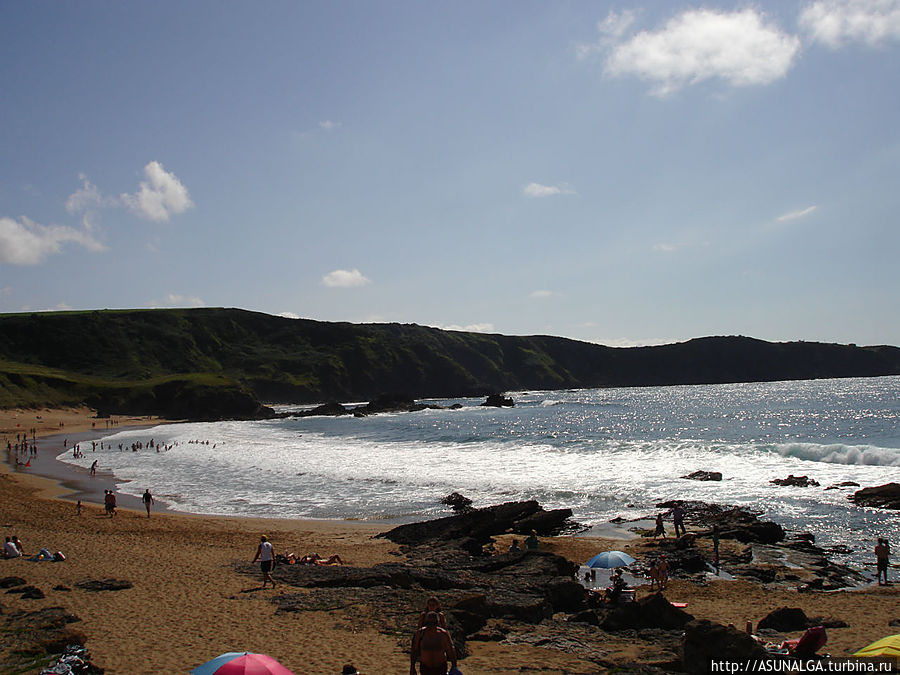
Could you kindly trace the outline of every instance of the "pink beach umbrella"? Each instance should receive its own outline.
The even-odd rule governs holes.
[[[294,675],[294,673],[283,666],[273,658],[264,654],[244,652],[230,652],[221,655],[197,667],[190,671],[191,675]]]

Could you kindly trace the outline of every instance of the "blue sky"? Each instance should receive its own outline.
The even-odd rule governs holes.
[[[549,334],[614,345],[651,344],[711,335],[900,345],[900,233],[900,0],[671,3],[499,1],[493,2],[319,2],[1,3],[0,25],[0,312],[111,308],[222,306],[324,320],[398,322],[511,334]]]

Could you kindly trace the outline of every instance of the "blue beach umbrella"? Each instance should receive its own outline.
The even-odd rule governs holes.
[[[605,568],[624,567],[636,561],[637,560],[626,553],[619,551],[608,551],[596,555],[589,560],[586,565],[591,568]]]

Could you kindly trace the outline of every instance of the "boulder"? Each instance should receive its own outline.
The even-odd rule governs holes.
[[[493,407],[512,407],[515,405],[512,398],[503,396],[502,394],[492,394],[487,397],[485,402],[481,404],[482,406]]]
[[[681,649],[681,660],[684,671],[694,674],[704,674],[712,672],[712,662],[726,659],[730,662],[739,664],[766,660],[768,656],[763,646],[746,633],[732,627],[728,627],[705,620],[696,620],[686,624]]]
[[[681,477],[681,478],[701,481],[722,481],[722,473],[720,472],[699,470],[687,475]]]
[[[770,482],[779,486],[808,487],[819,486],[820,483],[805,476],[795,476],[791,473],[786,479],[774,479]]]
[[[788,608],[784,607],[776,610],[770,613],[758,623],[757,630],[770,629],[783,633],[804,630],[809,626],[809,619],[801,608]]]
[[[635,629],[656,628],[668,630],[680,629],[695,618],[681,609],[675,607],[660,593],[655,593],[636,602],[623,603],[615,606],[607,612],[600,625],[605,631],[616,631],[626,629]]]
[[[318,406],[311,410],[301,411],[295,415],[299,417],[318,416],[338,416],[350,414],[350,411],[345,407],[339,403],[332,401]]]
[[[401,525],[377,536],[386,538],[398,544],[411,545],[420,545],[430,542],[469,539],[474,540],[473,545],[466,548],[474,550],[476,543],[479,547],[490,542],[492,536],[512,531],[525,532],[535,529],[540,535],[551,536],[571,528],[571,510],[564,509],[545,512],[536,500],[523,502],[509,502],[499,505],[471,510],[456,515],[423,522]],[[537,514],[543,514],[538,518],[532,518]]]
[[[473,501],[457,492],[454,492],[441,499],[441,504],[449,506],[457,513],[462,513],[471,510]]]
[[[900,509],[900,484],[894,483],[890,483],[879,486],[864,488],[855,492],[849,499],[855,503],[861,506],[892,509]]]

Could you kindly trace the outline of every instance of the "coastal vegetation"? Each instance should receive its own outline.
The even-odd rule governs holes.
[[[87,404],[103,413],[150,414],[199,420],[264,415],[260,403],[306,403],[333,400],[368,400],[384,392],[401,392],[415,398],[469,396],[516,390],[745,382],[900,374],[900,348],[889,346],[859,346],[803,342],[773,343],[740,336],[699,338],[682,343],[650,347],[616,348],[551,336],[511,336],[443,330],[409,324],[351,324],[285,318],[237,309],[207,308],[0,314],[0,408]]]

